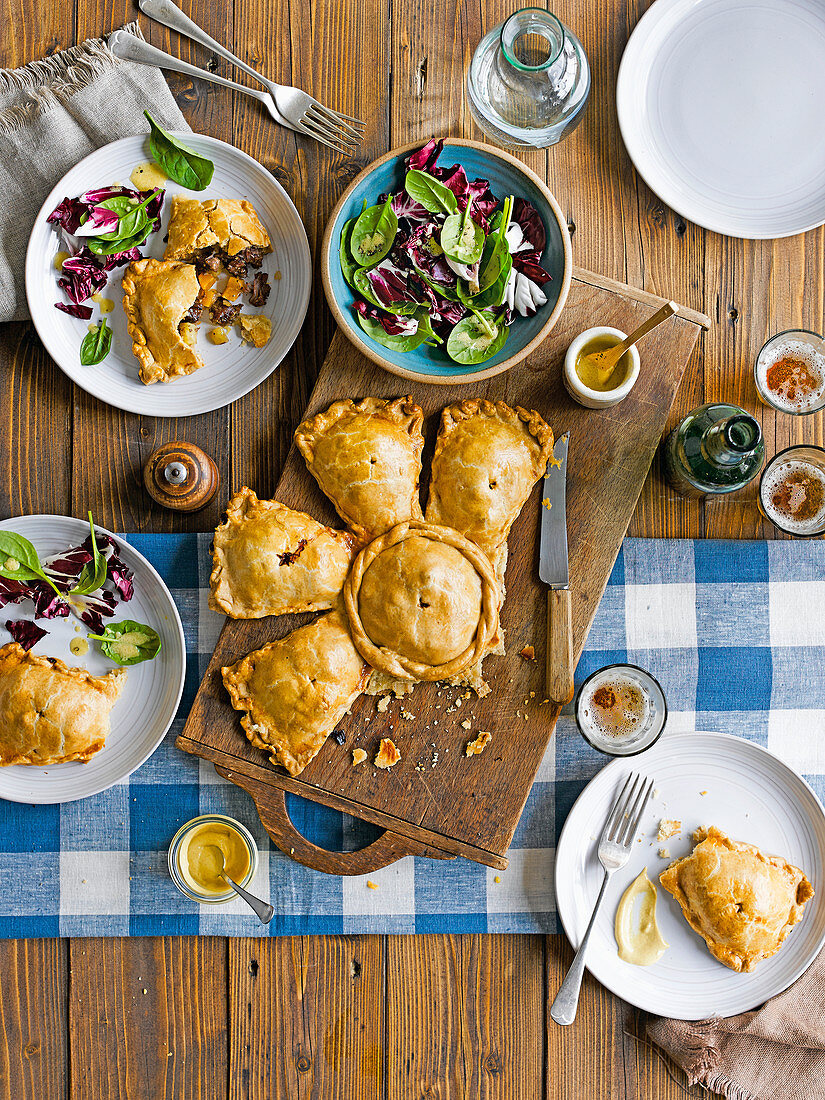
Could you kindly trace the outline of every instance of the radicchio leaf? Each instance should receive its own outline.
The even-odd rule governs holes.
[[[115,614],[116,606],[116,599],[114,594],[102,588],[96,593],[71,597],[72,607],[75,613],[88,628],[95,634],[101,633],[103,629],[103,616],[109,617]]]
[[[49,633],[31,620],[6,620],[5,627],[12,637],[25,651],[29,651],[39,640]]]
[[[517,223],[521,229],[524,239],[529,242],[532,251],[541,255],[546,247],[546,231],[540,215],[534,206],[527,200],[521,197],[516,197],[513,203],[511,221]]]
[[[411,291],[404,273],[385,260],[376,267],[366,271],[366,276],[377,299],[385,308],[391,311],[394,304],[398,302],[414,302],[418,300]]]
[[[431,174],[452,191],[456,197],[459,210],[463,211],[472,198],[466,174],[462,166],[457,163],[448,168],[434,167]]]
[[[488,180],[477,178],[467,183],[473,202],[472,213],[474,218],[487,233],[487,221],[491,216],[498,204],[498,200],[490,189]]]
[[[83,320],[90,320],[93,311],[91,307],[73,303],[68,303],[58,302],[54,304],[56,309],[66,313],[71,316]]]
[[[541,286],[551,280],[552,276],[540,265],[538,253],[521,253],[513,256],[513,268],[531,281]]]
[[[443,139],[439,139],[431,138],[421,149],[410,154],[406,161],[407,171],[416,169],[430,172],[443,148]]]
[[[62,267],[62,277],[58,279],[58,284],[72,301],[79,304],[85,301],[94,293],[106,285],[108,277],[105,271],[96,261],[92,253],[84,247],[64,261]]]
[[[82,217],[88,212],[88,205],[79,199],[72,199],[67,196],[62,201],[47,217],[47,223],[58,225],[71,235],[79,228]]]
[[[62,553],[46,559],[43,564],[44,570],[60,590],[68,592],[76,583],[85,566],[93,561],[91,534],[89,534],[81,545],[70,548]],[[96,539],[98,550],[106,560],[107,570],[107,580],[111,581],[122,601],[127,602],[133,597],[133,572],[120,560],[118,544],[110,536],[97,532]],[[114,596],[107,591],[99,590],[87,597],[72,597],[74,601],[102,599],[114,601]]]
[[[406,246],[406,251],[414,267],[438,285],[453,290],[456,286],[456,275],[448,263],[435,238],[436,226],[432,224],[418,226],[411,234]],[[440,253],[436,255],[435,246]]]
[[[404,218],[413,223],[429,221],[432,215],[425,207],[410,197],[405,190],[393,194],[391,205],[394,212],[398,218]],[[379,203],[386,201],[386,195],[378,198]]]
[[[354,309],[363,316],[379,322],[389,335],[414,335],[418,329],[418,320],[413,317],[388,314],[362,299],[356,299],[354,303]]]
[[[128,250],[103,257],[97,257],[98,261],[103,261],[103,269],[107,271],[113,268],[118,267],[142,258],[139,250],[136,246]]]

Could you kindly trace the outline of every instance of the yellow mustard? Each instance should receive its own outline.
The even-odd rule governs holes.
[[[605,351],[621,342],[621,338],[608,333],[594,337],[581,348],[575,362],[575,372],[582,384],[592,390],[605,392],[618,388],[627,378],[632,367],[632,361],[629,352],[625,352],[621,357],[611,375],[606,379],[602,379],[597,369],[588,362],[586,357],[595,353]]]
[[[220,877],[221,871],[236,882],[242,883],[250,868],[251,858],[247,844],[237,829],[227,823],[205,822],[185,835],[178,850],[178,864],[181,875],[194,892],[202,894],[223,894],[232,888]]]
[[[615,920],[615,934],[619,950],[619,958],[636,965],[647,966],[655,963],[669,946],[663,938],[656,920],[656,906],[657,890],[644,869],[625,890],[618,907]],[[634,914],[636,900],[641,898],[637,915]]]
[[[168,175],[154,162],[149,161],[136,166],[130,174],[130,181],[137,190],[144,191],[153,190],[157,188],[165,188],[168,182]]]

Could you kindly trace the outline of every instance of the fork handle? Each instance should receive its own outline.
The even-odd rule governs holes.
[[[550,1008],[550,1016],[559,1025],[570,1025],[575,1021],[585,966],[585,958],[592,930],[605,893],[611,872],[605,871],[602,885],[584,936],[566,976]]]
[[[173,30],[199,43],[239,68],[268,88],[270,83],[256,70],[247,64],[210,36],[196,23],[191,19],[171,0],[138,0],[140,10],[151,18]]]
[[[197,79],[201,79],[245,94],[257,99],[265,94],[183,61],[143,41],[127,31],[119,29],[112,32],[108,37],[108,45],[111,52],[121,59],[180,73]],[[278,122],[289,128],[294,128],[278,113]]]

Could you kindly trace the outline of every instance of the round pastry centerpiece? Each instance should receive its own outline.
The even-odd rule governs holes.
[[[414,520],[399,524],[369,544],[355,559],[343,591],[353,642],[366,663],[401,680],[435,680],[456,676],[499,643],[499,611],[501,596],[492,566],[484,553],[456,530]]]

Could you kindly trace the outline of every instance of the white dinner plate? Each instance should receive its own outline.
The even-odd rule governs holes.
[[[694,223],[727,235],[755,239],[785,237],[825,223],[825,142],[822,135],[825,98],[825,4],[820,0],[656,0],[635,27],[622,58],[617,83],[617,109],[622,136],[633,163],[650,188],[674,210]]]
[[[633,842],[630,863],[612,877],[590,943],[586,966],[603,985],[627,1001],[649,1012],[681,1019],[698,1019],[715,1015],[728,1016],[749,1010],[786,988],[807,969],[825,942],[825,811],[810,787],[778,758],[752,742],[720,733],[666,733],[654,747],[630,760],[615,759],[589,782],[571,809],[558,843],[555,876],[558,911],[570,942],[577,947],[587,925],[603,877],[595,849],[608,812],[628,772],[637,771],[655,780],[657,795],[649,804],[640,829],[641,842]],[[691,852],[691,833],[701,825],[716,825],[735,840],[753,843],[803,869],[817,891],[806,907],[803,920],[791,932],[778,954],[761,962],[751,973],[736,973],[713,958],[700,937],[687,924],[675,899],[658,884],[658,875],[674,860]],[[619,960],[613,927],[617,904],[626,887],[645,868],[657,888],[657,919],[669,949],[650,967],[641,967]],[[655,840],[660,819],[680,819],[682,833],[662,843]],[[659,847],[668,848],[671,859],[658,858]]]
[[[94,311],[92,322],[75,319],[53,307],[56,301],[69,301],[57,284],[54,258],[64,247],[59,235],[45,219],[61,200],[117,181],[127,186],[133,168],[149,159],[147,134],[120,139],[90,154],[69,171],[50,193],[36,219],[27,251],[25,279],[28,304],[38,335],[57,364],[79,386],[106,403],[131,412],[154,416],[186,416],[208,412],[236,400],[261,383],[280,363],[294,343],[306,315],[311,283],[311,258],[305,230],[296,209],[286,192],[258,162],[229,144],[207,136],[186,133],[175,135],[215,164],[213,180],[204,192],[192,192],[168,180],[160,228],[141,249],[142,255],[162,259],[172,197],[176,192],[201,199],[216,197],[249,199],[271,237],[273,252],[265,257],[262,270],[270,275],[271,294],[265,306],[258,310],[244,303],[244,312],[267,314],[272,323],[272,337],[260,350],[242,342],[234,325],[227,344],[214,345],[205,338],[210,325],[205,312],[196,347],[205,365],[190,375],[146,386],[140,380],[122,306],[122,276],[125,268],[114,269],[102,294],[115,300],[115,308],[106,316],[113,333],[112,349],[102,364],[82,367],[78,350],[90,324],[99,318],[99,308],[89,301]]]
[[[127,668],[127,679],[111,712],[111,730],[104,747],[87,763],[72,762],[44,767],[14,766],[0,768],[0,798],[32,804],[65,803],[93,795],[123,781],[155,751],[172,723],[182,694],[186,661],[184,637],[181,622],[170,592],[152,565],[120,536],[96,525],[98,532],[109,534],[117,542],[123,562],[134,572],[134,596],[129,602],[118,601],[115,615],[104,623],[128,618],[150,626],[161,635],[162,647],[156,658]],[[18,516],[0,522],[0,529],[11,530],[27,538],[35,546],[41,559],[81,543],[89,534],[89,524],[75,518],[53,515]],[[102,655],[93,641],[84,657],[74,656],[68,647],[72,639],[86,635],[85,625],[79,635],[74,628],[80,621],[73,617],[36,620],[49,633],[31,649],[35,654],[60,658],[68,664],[87,668],[95,676],[119,667]],[[33,619],[33,606],[27,601],[3,606],[0,618],[0,642],[4,644],[12,640],[2,625],[9,619]]]

